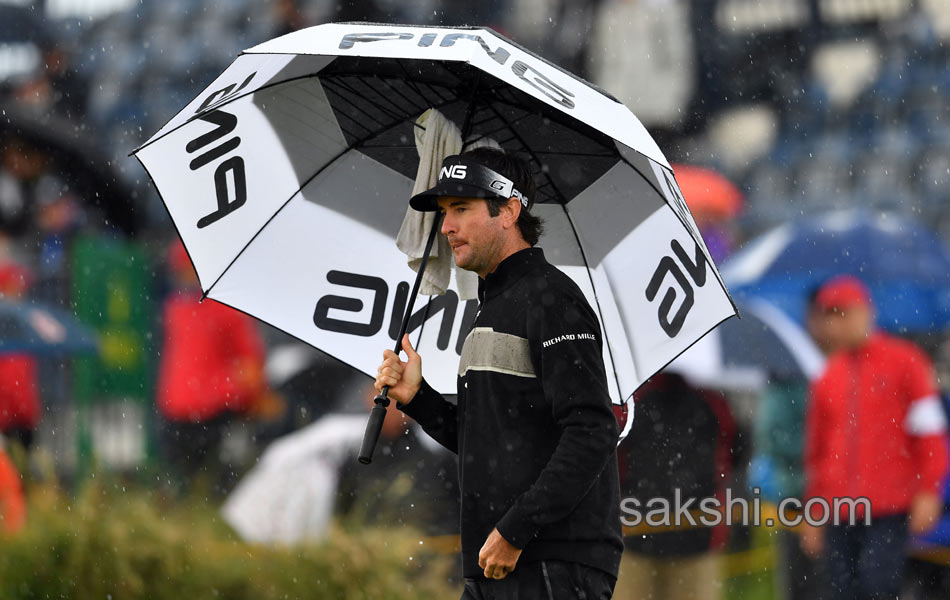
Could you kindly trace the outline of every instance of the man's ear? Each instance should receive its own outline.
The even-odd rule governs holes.
[[[506,226],[514,226],[519,218],[522,207],[520,200],[513,195],[503,207],[503,213],[506,218],[505,222]]]

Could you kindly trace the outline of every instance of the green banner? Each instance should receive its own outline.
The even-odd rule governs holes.
[[[85,403],[112,398],[135,399],[145,402],[151,402],[156,353],[153,346],[154,303],[149,257],[142,243],[112,240],[89,236],[77,240],[73,248],[72,273],[72,294],[73,306],[79,319],[100,333],[100,355],[89,358],[77,358],[75,366],[75,392],[77,401]]]

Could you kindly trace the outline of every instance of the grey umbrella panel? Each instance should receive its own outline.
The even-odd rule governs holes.
[[[575,280],[601,315],[613,401],[622,404],[645,379],[735,311],[662,155],[648,143],[635,150],[618,140],[639,139],[626,129],[611,136],[592,127],[600,113],[580,120],[529,85],[521,89],[464,57],[482,56],[481,44],[469,39],[467,54],[454,45],[455,58],[443,62],[414,57],[245,54],[136,153],[156,185],[191,256],[206,295],[259,318],[372,375],[383,347],[390,346],[413,276],[393,241],[404,213],[418,162],[414,141],[414,120],[428,107],[436,107],[474,135],[492,137],[506,149],[528,155],[539,184],[537,211],[546,221],[547,232],[540,242],[550,260]],[[421,306],[409,327],[425,357],[426,375],[438,390],[451,391],[462,338],[475,313],[473,304],[461,302],[453,290]],[[575,88],[578,109],[586,100],[600,102],[604,115],[617,110],[617,102],[595,90]],[[620,104],[628,122],[639,122]]]

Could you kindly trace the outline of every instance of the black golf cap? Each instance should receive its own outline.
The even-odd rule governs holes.
[[[435,187],[413,196],[410,200],[410,206],[417,211],[438,211],[438,197],[491,198],[499,197],[507,200],[513,196],[517,197],[525,209],[530,207],[531,201],[514,187],[513,181],[467,156],[451,155],[444,159],[440,169],[438,182]]]

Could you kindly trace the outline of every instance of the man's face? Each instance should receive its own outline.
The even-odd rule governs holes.
[[[830,321],[835,317],[828,315],[825,311],[818,307],[813,306],[808,309],[806,324],[808,332],[817,345],[825,355],[830,355],[837,351],[837,341],[833,338],[831,330],[833,326]]]
[[[493,270],[497,264],[500,252],[504,244],[504,231],[499,218],[489,215],[487,202],[483,199],[474,198],[442,197],[438,199],[439,210],[444,216],[441,231],[447,238],[457,265],[461,268],[476,272],[483,277]]]
[[[873,312],[869,306],[857,304],[825,312],[825,331],[831,345],[836,349],[854,349],[860,347],[872,332],[873,326]]]

